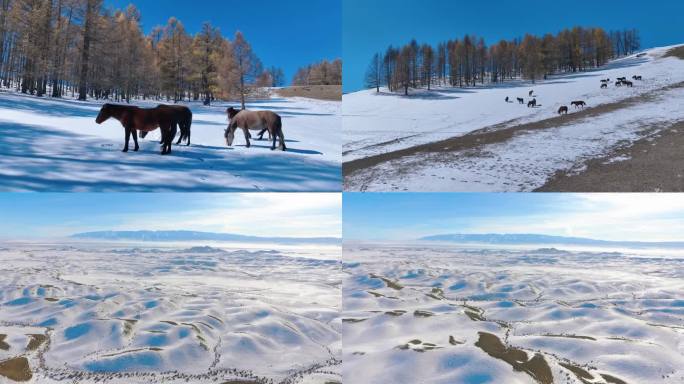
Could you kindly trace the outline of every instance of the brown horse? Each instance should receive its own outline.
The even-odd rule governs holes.
[[[284,134],[282,128],[282,121],[280,116],[270,111],[259,111],[237,110],[231,107],[226,110],[230,120],[229,125],[225,132],[226,145],[232,146],[234,140],[235,132],[238,128],[243,129],[248,149],[251,145],[250,140],[250,130],[258,130],[262,132],[268,131],[273,141],[271,150],[276,150],[276,139],[280,139],[280,144],[279,148],[284,152],[286,149]]]
[[[566,114],[567,116],[568,112],[568,107],[566,106],[561,106],[559,109],[558,113],[559,115]]]
[[[162,133],[162,155],[171,153],[171,146],[176,134],[177,128],[176,114],[171,110],[167,108],[159,108],[145,109],[133,106],[109,104],[104,104],[101,109],[96,119],[96,124],[101,124],[110,118],[115,118],[121,123],[125,130],[125,144],[123,152],[128,152],[129,142],[132,133],[135,145],[134,151],[138,151],[139,147],[137,137],[137,131],[148,132],[160,128]]]
[[[176,117],[176,121],[180,129],[181,134],[178,141],[177,140],[176,145],[180,145],[183,140],[187,141],[187,146],[191,145],[190,144],[191,132],[191,127],[193,116],[191,110],[187,107],[179,105],[168,105],[160,104],[157,108],[168,108],[172,110]],[[143,131],[139,133],[142,138],[145,138],[149,132]]]
[[[232,107],[231,107],[227,109],[228,119],[230,120],[235,117],[238,113],[242,111],[243,110],[239,110]],[[263,137],[266,132],[268,132],[268,128],[263,128],[258,135],[258,140],[263,140]],[[272,136],[270,132],[269,133],[269,141],[272,140]],[[250,139],[252,138],[251,134],[249,134]]]

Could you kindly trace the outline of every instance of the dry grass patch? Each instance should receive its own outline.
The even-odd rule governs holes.
[[[342,89],[341,85],[318,85],[316,86],[293,86],[275,90],[275,92],[278,96],[285,97],[301,97],[314,99],[342,101]]]
[[[684,59],[684,46],[680,46],[680,47],[673,48],[668,51],[665,55],[665,57],[676,57],[680,59]]]

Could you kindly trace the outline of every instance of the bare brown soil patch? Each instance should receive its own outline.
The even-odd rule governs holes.
[[[6,339],[7,335],[3,334],[0,334],[0,350],[5,350],[5,351],[9,350],[10,347],[11,346],[4,341]]]
[[[667,57],[676,57],[680,59],[684,59],[684,46],[680,46],[680,47],[673,48],[668,51],[664,56]]]
[[[28,352],[29,351],[33,351],[37,350],[40,346],[48,340],[48,336],[43,334],[30,334],[26,336],[30,337],[29,338],[29,342],[26,348]]]
[[[628,147],[618,149],[604,157],[590,160],[585,163],[586,169],[579,173],[565,172],[559,172],[548,180],[546,184],[537,190],[541,192],[652,192],[656,191],[667,192],[684,192],[684,128],[684,122],[679,122],[665,129],[661,129],[656,135],[646,137],[633,143]],[[627,159],[622,161],[610,161],[616,158]]]
[[[514,370],[524,372],[528,374],[540,384],[553,384],[553,376],[548,364],[542,355],[537,353],[529,360],[526,352],[522,350],[504,345],[496,335],[484,332],[479,332],[479,340],[474,344],[490,356],[503,361],[512,366]]]
[[[11,380],[21,382],[30,380],[32,377],[32,373],[29,364],[28,359],[22,356],[0,362],[0,376],[3,376]]]

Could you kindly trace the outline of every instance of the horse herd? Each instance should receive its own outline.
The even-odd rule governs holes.
[[[189,147],[191,139],[192,112],[188,107],[176,105],[167,105],[161,104],[154,108],[142,108],[134,106],[111,104],[103,104],[95,121],[100,124],[113,117],[120,122],[125,131],[125,142],[123,152],[128,152],[131,135],[135,144],[134,151],[139,151],[138,134],[143,138],[149,133],[157,129],[161,130],[161,155],[171,154],[172,145],[180,127],[180,136],[175,145],[180,145],[184,140]],[[227,146],[232,146],[237,128],[244,131],[247,148],[251,146],[250,140],[252,137],[249,131],[260,131],[259,140],[263,139],[264,134],[268,132],[272,145],[271,150],[276,150],[276,141],[279,140],[279,149],[285,152],[286,148],[281,117],[272,111],[259,111],[239,110],[231,107],[226,110],[229,121],[228,127],[224,132],[224,136]]]
[[[634,83],[625,77],[616,78],[615,86],[618,87],[624,86],[633,87]],[[529,97],[534,97],[527,102],[527,108],[533,108],[539,107],[542,105],[537,103],[537,99],[534,95],[534,90],[529,90]],[[579,108],[583,108],[587,106],[586,102],[581,100],[571,101],[571,105],[575,107],[575,109]],[[558,113],[559,115],[568,114],[569,108],[565,104],[559,108]],[[609,79],[601,79],[601,89],[607,88],[611,80]],[[631,80],[638,81],[642,81],[643,79],[641,75],[634,75]],[[522,105],[526,104],[524,98],[517,97],[517,102]],[[509,97],[505,97],[505,102],[509,103],[513,103]]]

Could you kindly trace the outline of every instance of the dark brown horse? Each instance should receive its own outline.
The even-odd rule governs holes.
[[[566,106],[561,106],[559,109],[558,113],[559,115],[566,114],[567,116],[568,112],[568,107]]]
[[[232,107],[227,109],[227,111],[230,121],[229,125],[225,132],[226,145],[231,146],[234,140],[235,131],[239,128],[243,129],[248,149],[251,145],[250,140],[250,130],[258,130],[262,132],[268,131],[273,141],[271,150],[276,150],[276,140],[279,139],[280,143],[280,149],[284,151],[286,150],[285,140],[282,125],[281,117],[273,112],[269,111],[253,111],[243,110],[239,111]]]
[[[190,144],[191,134],[191,128],[193,115],[190,109],[187,107],[179,105],[168,105],[160,104],[157,108],[168,108],[172,110],[175,115],[175,120],[178,124],[181,133],[179,139],[176,143],[176,145],[180,145],[183,140],[187,141],[187,146],[191,145]],[[149,132],[144,131],[140,133],[141,138],[145,138]]]
[[[129,142],[132,133],[135,145],[134,151],[138,151],[139,147],[137,137],[137,131],[148,132],[160,128],[162,133],[162,155],[171,153],[171,146],[176,134],[177,128],[176,114],[171,110],[167,108],[159,108],[145,109],[133,106],[109,104],[104,104],[101,109],[96,119],[96,124],[101,124],[110,118],[115,118],[121,123],[125,130],[125,144],[123,152],[128,152]]]

